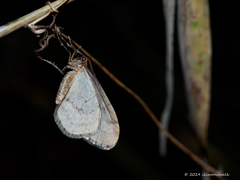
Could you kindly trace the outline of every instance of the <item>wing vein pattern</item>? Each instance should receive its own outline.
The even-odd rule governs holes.
[[[81,138],[83,134],[91,133],[96,131],[99,125],[100,121],[101,114],[98,100],[95,88],[89,76],[84,67],[81,67],[78,71],[67,94],[66,95],[61,104],[56,107],[54,115],[57,124],[63,133],[69,137],[74,138]]]
[[[113,148],[117,142],[119,137],[119,126],[117,117],[115,112],[109,100],[101,86],[97,79],[91,72],[87,67],[86,69],[88,73],[88,74],[95,85],[96,86],[94,86],[98,95],[97,95],[101,111],[101,117],[99,126],[97,131],[89,134],[87,135],[83,135],[83,138],[89,143],[102,149],[106,149],[107,150]]]
[[[89,143],[101,149],[107,150],[113,148],[116,144],[118,140],[119,136],[119,126],[117,117],[115,112],[109,100],[97,79],[87,67],[82,66],[77,72],[67,93],[60,105],[57,105],[54,113],[54,117],[57,124],[61,131],[67,136],[73,138],[82,138]],[[60,87],[64,87],[64,85],[60,85]]]

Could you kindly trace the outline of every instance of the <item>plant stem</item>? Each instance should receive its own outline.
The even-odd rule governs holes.
[[[0,38],[28,24],[45,15],[51,11],[52,10],[49,5],[47,5],[34,11],[24,16],[6,24],[2,26],[0,26]],[[52,3],[51,4],[53,8],[57,9],[65,3],[69,3],[75,0],[57,0]]]

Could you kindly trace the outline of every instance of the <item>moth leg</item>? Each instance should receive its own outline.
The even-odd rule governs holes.
[[[73,68],[75,67],[73,67],[69,65],[66,66],[61,70],[55,63],[45,59],[40,56],[37,57],[41,59],[41,60],[46,62],[50,64],[54,67],[62,74],[64,74],[64,72],[67,68],[75,70],[78,70]]]
[[[72,43],[72,41],[69,35],[68,38],[69,43],[62,37],[60,33],[58,34],[60,38],[61,36],[61,38],[68,46],[74,50],[73,54],[72,54],[71,59],[69,55],[69,60],[68,62],[69,64],[72,60],[76,52],[77,53],[78,53],[84,56],[79,50],[81,47],[81,45],[77,50],[75,47]],[[94,72],[92,64],[90,59],[88,58],[87,58],[90,65],[90,68],[94,75],[95,76],[96,76],[95,72]],[[59,37],[59,40],[62,44],[62,42]],[[70,54],[71,56],[71,53],[67,50]],[[65,49],[67,49],[66,46]]]
[[[84,55],[78,50],[82,47],[81,46],[77,49],[72,45],[72,41],[70,37],[68,35],[68,39],[70,46],[68,45],[70,47],[74,50],[74,53],[73,54],[77,52],[77,53],[81,53],[79,54]],[[91,69],[94,75],[95,76],[96,76],[95,72],[94,72],[92,64],[90,59],[88,58],[87,58],[90,65],[90,69]],[[73,58],[73,57],[72,55],[71,60],[69,58],[69,64]],[[65,40],[64,41],[68,44]]]
[[[70,46],[69,45],[67,46],[71,47],[74,51],[73,56],[74,54],[75,52],[76,54],[76,52],[81,54],[82,55],[83,55],[80,51],[73,46],[72,43],[71,39],[68,35],[68,39]],[[90,65],[90,68],[94,75],[95,76],[96,76],[95,72],[94,72],[92,64],[90,59],[88,58],[87,58]],[[73,57],[72,55],[71,60],[69,58],[69,64],[73,58]],[[79,49],[82,47],[80,45]],[[68,44],[65,40],[64,41]]]
[[[69,43],[61,36],[61,32],[59,28],[55,25],[55,32],[57,35],[57,37],[60,43],[60,46],[63,46],[65,49],[69,54],[69,58],[68,62],[69,64],[72,60],[74,56],[77,52],[81,54],[83,54],[75,48],[72,44],[71,42],[71,38],[68,36]],[[67,46],[74,50],[74,51],[75,52],[71,53],[64,44],[63,41],[64,41]]]
[[[58,67],[57,66],[55,63],[45,59],[41,57],[38,53],[39,52],[46,48],[48,44],[48,42],[50,38],[56,36],[53,34],[49,36],[48,36],[47,40],[41,39],[40,43],[41,48],[37,50],[34,51],[37,53],[38,57],[39,58],[43,61],[44,61],[50,64],[56,68],[61,74],[64,74],[64,71],[68,68],[72,69],[76,71],[77,71],[77,68],[74,67],[70,65],[65,66],[62,70]],[[71,55],[70,53],[69,60],[70,62],[70,57],[71,59],[74,55],[75,53],[75,51],[71,57]],[[43,42],[43,44],[41,44],[42,40]]]
[[[83,55],[79,50],[75,48],[76,47],[72,45],[71,39],[68,35],[68,43],[65,39],[65,37],[64,39],[59,31],[58,30],[59,34],[58,32],[59,38],[60,43],[62,43],[63,40],[65,42],[67,46],[74,50],[74,52],[76,52],[82,55]],[[67,51],[69,52],[68,49]],[[62,39],[62,41],[60,40]],[[66,47],[65,48],[66,50]]]
[[[69,57],[68,63],[69,65],[72,60],[76,52],[74,51],[71,57],[70,55]]]
[[[94,76],[96,76],[96,73],[94,72],[92,64],[90,59],[88,58],[89,61],[88,61],[90,65],[90,68]]]
[[[75,46],[72,45],[72,41],[70,37],[71,36],[68,36],[68,40],[70,44],[70,47],[75,51],[73,52],[77,52],[82,55],[84,55],[78,50],[80,49],[76,49]],[[80,48],[81,48],[81,47],[80,46]]]
[[[54,27],[55,31],[55,32],[60,43],[60,46],[64,47],[64,48],[69,54],[69,59],[70,59],[72,54],[67,48],[64,44],[61,39],[63,39],[65,41],[63,38],[62,38],[60,29],[55,25],[55,29]]]

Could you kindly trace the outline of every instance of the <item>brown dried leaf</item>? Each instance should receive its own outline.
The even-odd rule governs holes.
[[[190,116],[190,121],[202,145],[206,145],[207,139],[207,133],[209,121],[210,100],[211,66],[211,43],[210,28],[209,11],[208,0],[178,0],[178,35],[179,39],[180,53],[182,64],[186,87],[189,108]]]

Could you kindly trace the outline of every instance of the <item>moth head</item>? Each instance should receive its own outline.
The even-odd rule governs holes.
[[[89,59],[86,57],[82,57],[81,56],[80,61],[88,63],[87,62]]]
[[[86,66],[87,66],[87,63],[89,59],[88,58],[83,56],[84,57],[79,57],[75,58],[71,61],[71,65],[75,67]]]

